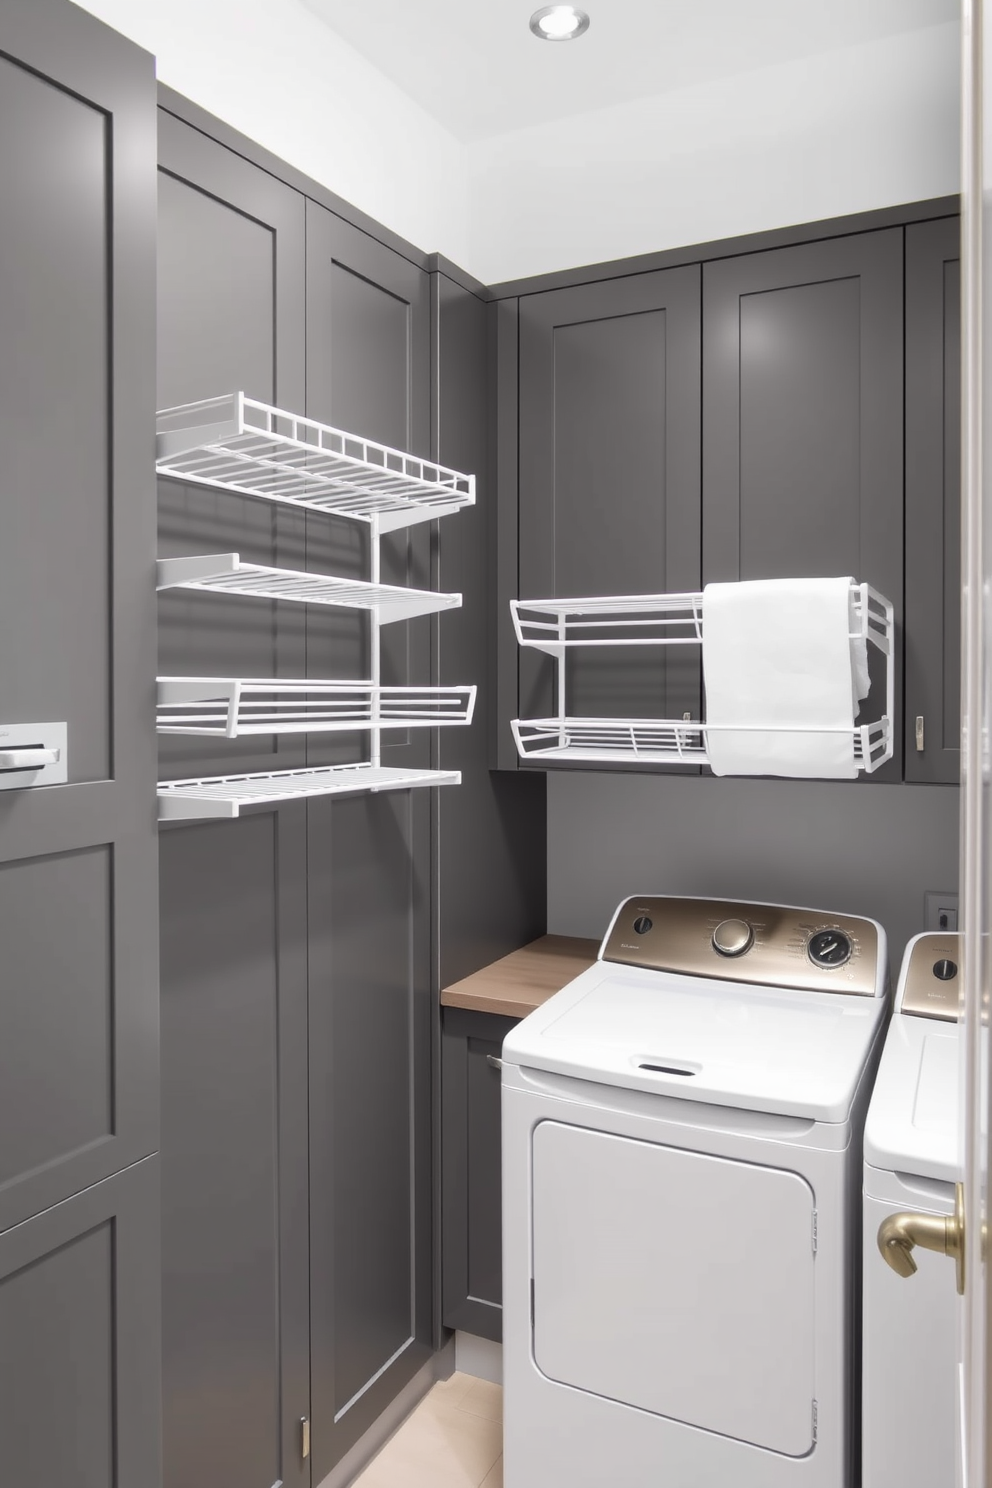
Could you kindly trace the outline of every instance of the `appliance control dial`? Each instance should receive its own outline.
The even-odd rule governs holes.
[[[749,922],[743,919],[731,918],[721,922],[712,933],[712,947],[721,955],[727,957],[738,957],[747,952],[753,943],[754,937],[753,928]]]
[[[841,930],[823,930],[813,935],[809,940],[807,949],[809,958],[814,965],[827,969],[835,968],[845,965],[850,959],[853,952],[853,945],[850,937]]]
[[[935,977],[942,981],[948,981],[953,979],[957,974],[958,969],[957,964],[952,960],[947,958],[943,958],[934,963],[932,970]]]
[[[645,934],[652,929],[653,922],[648,916],[642,915],[633,921],[633,929],[639,935]]]

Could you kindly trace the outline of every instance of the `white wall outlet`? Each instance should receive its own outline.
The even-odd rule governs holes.
[[[925,930],[937,932],[943,931],[955,933],[958,929],[958,896],[957,892],[933,891],[925,891]]]

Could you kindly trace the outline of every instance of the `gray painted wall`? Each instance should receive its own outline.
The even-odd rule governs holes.
[[[957,787],[778,781],[574,772],[548,773],[548,932],[580,936],[602,936],[615,905],[628,894],[652,892],[763,900],[866,915],[879,920],[888,933],[893,980],[907,939],[923,928],[924,893],[928,889],[950,890],[957,885],[959,793]]]

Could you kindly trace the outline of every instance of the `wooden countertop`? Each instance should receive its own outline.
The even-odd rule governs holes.
[[[595,961],[599,945],[598,940],[552,935],[546,935],[442,990],[441,1004],[512,1017],[524,1017],[542,1004]]]

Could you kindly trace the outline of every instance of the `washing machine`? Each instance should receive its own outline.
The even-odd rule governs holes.
[[[503,1045],[504,1488],[849,1488],[854,1480],[862,1126],[885,1021],[887,976],[885,931],[872,920],[771,905],[668,897],[637,897],[620,904],[594,964],[511,1031]]]
[[[931,1488],[950,1481],[956,1435],[957,1304],[954,1268],[944,1256],[916,1247],[912,1254],[919,1272],[908,1279],[891,1270],[878,1249],[878,1229],[895,1212],[954,1215],[956,1182],[960,1177],[958,1089],[959,939],[954,933],[930,933],[917,936],[906,948],[895,1003],[868,1112],[864,1143],[863,1382],[863,1488]]]

